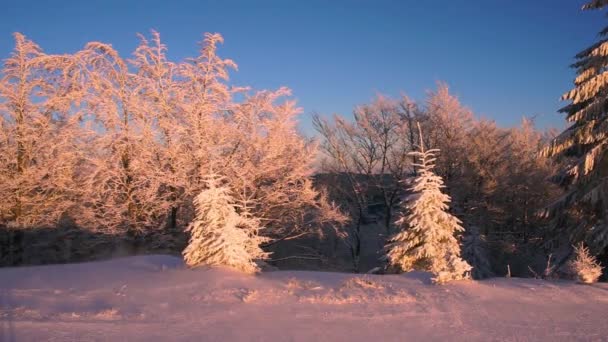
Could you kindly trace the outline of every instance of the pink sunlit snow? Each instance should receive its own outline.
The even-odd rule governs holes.
[[[608,336],[608,327],[604,321],[608,306],[608,285],[604,283],[586,286],[564,281],[553,282],[518,278],[452,282],[447,285],[430,285],[430,274],[416,272],[400,275],[361,275],[321,272],[287,271],[268,272],[254,277],[222,268],[186,270],[178,257],[150,255],[79,264],[0,269],[1,288],[0,341],[150,341],[154,340],[187,341],[522,341],[570,341],[574,340],[599,341]]]

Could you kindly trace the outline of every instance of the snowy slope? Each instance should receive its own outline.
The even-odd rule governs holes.
[[[564,340],[602,341],[608,339],[608,283],[588,286],[565,282],[550,282],[526,279],[497,279],[479,282],[460,282],[442,286],[430,285],[426,273],[415,273],[404,275],[358,275],[334,273],[285,271],[265,273],[259,276],[247,276],[223,269],[184,269],[180,259],[167,256],[139,256],[93,263],[0,269],[0,341],[156,341],[404,341],[437,340],[487,341]]]

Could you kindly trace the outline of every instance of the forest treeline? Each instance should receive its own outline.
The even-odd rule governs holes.
[[[50,55],[21,34],[15,34],[15,48],[3,66],[0,88],[0,221],[6,233],[2,244],[4,263],[15,263],[32,242],[23,241],[23,230],[44,228],[48,239],[48,227],[68,227],[106,237],[119,236],[136,245],[145,241],[171,249],[183,248],[183,231],[194,216],[193,200],[205,187],[205,177],[219,173],[230,185],[238,208],[259,220],[264,237],[279,240],[313,232],[323,226],[344,222],[346,218],[313,185],[311,178],[316,147],[314,141],[298,135],[296,117],[300,110],[290,98],[288,89],[254,91],[229,85],[229,71],[236,68],[235,62],[216,55],[217,45],[223,41],[219,34],[205,34],[198,56],[176,63],[166,60],[166,50],[158,33],[153,32],[151,41],[141,36],[141,42],[130,59],[124,59],[108,44],[93,42],[74,54]]]
[[[250,256],[272,262],[280,260],[267,257],[282,246],[304,248],[309,253],[303,259],[347,258],[348,270],[369,271],[361,262],[365,239],[374,236],[383,247],[407,228],[407,200],[424,172],[442,196],[437,207],[449,211],[451,231],[477,279],[494,275],[554,276],[571,256],[573,243],[583,242],[604,262],[608,237],[605,227],[604,41],[578,55],[576,88],[563,96],[572,102],[563,109],[572,123],[563,133],[535,129],[533,118],[522,118],[520,126],[501,128],[492,120],[481,118],[460,103],[443,82],[422,101],[379,95],[369,103],[355,107],[353,117],[314,115],[315,139],[305,137],[296,129],[299,110],[288,89],[260,90],[230,85],[229,73],[237,67],[232,61],[216,54],[222,38],[219,34],[205,34],[198,55],[177,63],[167,60],[167,49],[155,31],[141,41],[130,58],[122,58],[110,44],[91,42],[75,54],[51,55],[17,32],[14,50],[4,63],[0,79],[0,264],[67,262],[111,255],[110,250],[182,252],[188,239],[187,260],[219,259],[219,265],[237,255],[246,261],[238,265],[254,272],[260,265],[249,261]],[[223,246],[238,240],[240,250],[222,261]],[[375,259],[381,268],[387,259],[380,247]],[[421,168],[418,159],[422,152],[428,159]]]
[[[557,166],[549,159],[540,155],[541,150],[552,138],[555,133],[539,131],[535,128],[531,119],[523,118],[520,126],[512,128],[499,128],[495,122],[477,117],[449,92],[447,85],[440,83],[435,91],[430,92],[425,102],[417,103],[406,97],[395,99],[379,96],[372,103],[356,107],[353,122],[337,115],[330,120],[317,115],[313,121],[322,138],[321,146],[324,156],[320,167],[331,180],[326,183],[352,219],[347,231],[347,239],[356,262],[360,251],[362,230],[368,220],[370,206],[387,237],[394,233],[393,225],[410,180],[416,175],[415,158],[410,152],[415,151],[420,139],[416,123],[422,127],[424,144],[439,150],[434,171],[445,181],[445,191],[452,198],[451,211],[463,221],[465,226],[464,249],[469,258],[482,260],[474,272],[480,276],[494,273],[484,253],[489,253],[487,242],[492,242],[492,248],[499,250],[518,249],[520,254],[526,254],[526,250],[532,246],[551,253],[553,240],[550,219],[542,213],[548,204],[562,193],[560,189],[549,181]],[[505,268],[499,271],[506,274],[506,263]]]

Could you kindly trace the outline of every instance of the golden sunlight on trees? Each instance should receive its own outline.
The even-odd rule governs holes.
[[[425,149],[423,136],[418,124],[420,141],[418,145],[418,150],[409,153],[417,159],[413,165],[417,168],[417,176],[413,179],[409,194],[402,204],[402,215],[395,223],[399,231],[389,239],[385,247],[387,251],[386,257],[389,270],[396,272],[407,272],[413,270],[419,270],[430,271],[434,276],[433,281],[440,284],[455,280],[460,280],[468,278],[472,267],[466,262],[460,258],[461,250],[458,234],[464,230],[459,219],[449,213],[450,197],[443,192],[444,184],[442,177],[436,175],[433,170],[439,149]]]
[[[0,171],[0,223],[16,228],[54,227],[66,218],[84,229],[111,234],[125,234],[131,241],[150,234],[171,234],[183,229],[193,218],[206,219],[200,194],[212,191],[208,177],[213,174],[225,180],[221,188],[232,195],[225,211],[256,222],[254,235],[260,235],[256,249],[262,241],[279,240],[318,233],[322,226],[342,223],[347,219],[312,183],[312,166],[316,153],[316,144],[301,136],[296,129],[296,117],[300,111],[291,99],[289,89],[255,91],[230,86],[228,71],[236,68],[236,63],[217,55],[218,45],[224,41],[220,34],[206,34],[201,44],[199,56],[177,63],[166,60],[166,47],[154,30],[150,41],[143,36],[131,59],[125,59],[109,44],[92,42],[76,54],[60,56],[47,55],[35,44],[17,33],[15,50],[4,66],[0,86]],[[239,93],[244,100],[235,101],[234,93]]]
[[[585,241],[592,253],[598,254],[608,250],[608,225],[605,218],[608,211],[608,200],[606,196],[608,187],[607,178],[608,163],[607,152],[607,133],[608,114],[606,113],[608,76],[606,69],[608,62],[608,43],[605,38],[607,32],[606,28],[600,32],[600,40],[576,55],[576,62],[571,66],[576,70],[577,76],[574,81],[574,88],[563,95],[561,99],[571,102],[561,109],[570,125],[544,149],[543,153],[561,162],[563,166],[555,176],[555,181],[566,189],[564,195],[549,206],[547,213],[555,218],[557,231],[562,235],[566,235],[574,242]],[[584,10],[601,9],[608,5],[606,1],[595,0],[588,3],[583,7]]]
[[[447,84],[439,83],[436,91],[429,92],[426,100],[419,104],[404,96],[399,99],[393,99],[380,95],[369,104],[359,106],[355,109],[353,123],[336,114],[331,120],[318,115],[314,117],[314,124],[321,137],[321,168],[331,197],[350,213],[351,220],[341,230],[350,253],[354,270],[359,270],[362,249],[371,243],[381,246],[397,227],[394,217],[401,213],[400,204],[409,194],[409,182],[418,175],[419,170],[413,166],[417,161],[411,153],[416,151],[420,138],[415,124],[419,123],[424,133],[423,144],[442,150],[436,157],[434,172],[445,181],[445,193],[451,197],[450,212],[463,222],[465,247],[463,255],[474,267],[472,274],[477,278],[498,274],[509,261],[504,260],[514,245],[548,253],[544,248],[529,247],[532,242],[544,241],[549,232],[550,221],[537,214],[561,191],[547,181],[555,167],[551,160],[538,155],[549,138],[535,128],[531,120],[524,119],[520,127],[505,129],[499,127],[492,121],[477,118],[449,90]],[[528,272],[527,265],[523,265],[515,272]],[[370,242],[370,236],[375,237],[376,242]]]

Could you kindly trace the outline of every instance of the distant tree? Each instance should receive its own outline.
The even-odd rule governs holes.
[[[445,181],[448,185],[448,193],[452,194],[451,184],[452,178],[456,178],[462,174],[465,163],[466,153],[469,136],[473,125],[474,119],[472,111],[462,105],[457,97],[450,93],[448,85],[441,82],[437,84],[437,90],[430,92],[426,102],[425,120],[421,122],[423,128],[425,132],[425,141],[429,146],[433,146],[442,151],[442,155],[437,160],[436,171]]]
[[[550,206],[549,212],[559,218],[558,226],[566,227],[573,241],[585,241],[592,253],[597,254],[608,248],[608,160],[607,156],[608,132],[608,113],[606,109],[608,105],[608,51],[607,28],[600,32],[600,40],[576,55],[577,61],[571,66],[576,70],[577,76],[574,81],[574,88],[563,95],[562,99],[572,102],[559,111],[566,113],[566,119],[570,124],[544,151],[545,155],[551,156],[564,163],[564,167],[556,177],[556,181],[563,186],[566,191],[565,195]],[[608,3],[603,0],[594,0],[584,5],[582,10],[603,9]],[[562,219],[570,214],[571,219]]]
[[[509,129],[505,138],[505,149],[503,153],[503,170],[505,175],[500,181],[497,188],[496,199],[503,209],[503,212],[508,213],[505,218],[504,225],[520,233],[523,242],[528,242],[529,238],[542,236],[550,222],[539,213],[551,199],[558,197],[561,193],[560,189],[549,181],[550,177],[556,171],[556,165],[552,160],[539,154],[549,141],[545,135],[534,127],[534,122],[528,118],[523,118],[520,126]]]
[[[369,222],[368,206],[372,200],[381,201],[383,208],[382,223],[386,232],[386,236],[390,234],[395,208],[399,201],[403,189],[399,182],[408,177],[412,172],[409,153],[412,149],[412,141],[418,136],[412,125],[421,113],[415,103],[404,97],[398,101],[379,95],[372,103],[359,106],[354,110],[354,122],[350,123],[340,116],[336,116],[330,121],[317,115],[313,119],[315,127],[323,139],[321,143],[322,157],[321,170],[333,177],[342,177],[346,182],[338,181],[332,182],[329,189],[341,199],[350,212],[352,219],[345,232],[345,241],[350,249],[355,269],[357,270],[361,244],[362,226]]]
[[[486,237],[480,233],[478,228],[475,226],[469,226],[463,236],[462,251],[462,257],[472,266],[472,270],[471,274],[474,279],[482,279],[490,277],[494,275],[490,258],[488,252],[489,252]]]
[[[509,213],[505,211],[502,205],[502,183],[508,181],[509,173],[517,170],[509,169],[507,165],[509,158],[506,154],[508,133],[498,127],[495,122],[481,119],[474,122],[467,137],[467,143],[465,152],[461,158],[464,165],[461,174],[454,174],[450,182],[450,186],[453,203],[452,207],[470,226],[478,227],[480,234],[487,236],[503,229]]]
[[[493,122],[485,120],[475,121],[471,130],[464,159],[465,167],[463,173],[451,181],[453,200],[462,218],[469,224],[478,226],[484,235],[496,233],[511,234],[523,243],[541,232],[541,227],[547,225],[547,221],[537,215],[550,199],[556,196],[557,188],[547,181],[554,169],[553,163],[545,157],[539,157],[539,153],[547,141],[541,132],[535,129],[532,120],[524,118],[521,126],[508,129],[501,129]]]
[[[371,145],[377,152],[378,160],[370,178],[371,183],[375,189],[381,193],[381,199],[384,209],[383,222],[388,236],[391,232],[391,225],[393,221],[394,207],[398,204],[402,191],[400,182],[410,176],[413,171],[407,155],[412,151],[414,144],[412,140],[415,136],[415,129],[412,125],[414,121],[421,113],[416,104],[404,96],[399,100],[395,100],[379,95],[371,104],[358,106],[355,110],[355,123],[370,139]]]
[[[342,205],[346,208],[351,219],[349,223],[339,234],[340,240],[346,244],[350,252],[354,271],[359,273],[360,258],[362,242],[362,228],[366,221],[369,197],[370,177],[370,168],[363,166],[376,159],[374,148],[370,148],[366,140],[359,141],[359,146],[352,146],[352,140],[357,138],[352,134],[351,124],[336,115],[333,124],[316,115],[313,120],[316,130],[323,136],[322,149],[325,158],[322,162],[321,168],[323,172],[328,173],[331,178],[330,190]],[[343,176],[346,181],[341,181]]]
[[[415,270],[431,271],[434,275],[434,282],[443,283],[453,280],[464,279],[468,277],[471,266],[460,258],[461,250],[456,234],[463,231],[460,220],[448,212],[450,197],[442,192],[443,180],[433,172],[436,149],[425,150],[421,133],[420,150],[412,153],[419,159],[419,163],[415,164],[418,168],[418,175],[410,188],[411,194],[402,204],[403,214],[395,223],[400,229],[388,242],[386,246],[389,271],[405,272]]]
[[[190,234],[190,241],[183,253],[186,264],[191,267],[204,265],[213,266],[227,266],[250,274],[260,270],[255,261],[266,258],[267,254],[260,248],[260,244],[266,240],[258,235],[260,228],[260,221],[249,214],[246,209],[237,205],[230,189],[221,178],[209,173],[204,180],[206,188],[195,198],[196,216],[187,229]]]

